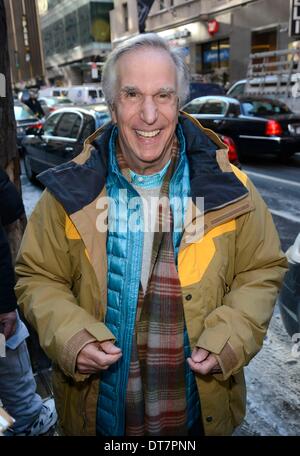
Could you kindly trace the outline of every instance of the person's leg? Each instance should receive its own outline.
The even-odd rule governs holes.
[[[8,412],[16,421],[12,429],[16,433],[21,433],[31,427],[31,426],[40,414],[42,408],[43,402],[40,396],[36,392],[36,385],[31,366],[29,355],[25,340],[14,350],[7,348],[5,358],[0,358],[0,398],[5,408]]]

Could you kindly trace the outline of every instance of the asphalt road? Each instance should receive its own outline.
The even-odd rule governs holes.
[[[279,311],[276,305],[263,348],[245,369],[248,393],[247,406],[247,415],[241,427],[234,434],[239,436],[246,435],[270,436],[300,435],[300,356],[295,358],[292,353],[293,342],[284,330]],[[272,157],[249,159],[243,164],[243,169],[249,176],[261,194],[273,215],[274,221],[277,227],[284,251],[292,244],[300,229],[300,153],[292,158],[288,164],[282,164]],[[22,174],[23,197],[27,214],[29,215],[42,191],[42,189],[29,183],[26,176]]]

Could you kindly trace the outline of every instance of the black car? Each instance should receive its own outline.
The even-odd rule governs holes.
[[[17,136],[17,146],[20,154],[22,151],[22,141],[26,134],[33,133],[34,130],[38,131],[43,125],[42,123],[26,105],[14,99],[14,113],[16,122]]]
[[[99,105],[93,105],[83,108],[75,107],[58,109],[47,118],[42,129],[34,135],[28,135],[23,141],[25,170],[29,180],[34,181],[36,175],[41,172],[49,168],[71,160],[82,151],[84,140],[103,124],[110,120],[110,114],[106,105],[101,104]]]
[[[300,233],[299,233],[293,245],[288,250],[286,253],[288,259],[289,269],[285,276],[282,287],[280,291],[278,301],[281,314],[284,325],[287,332],[292,337],[296,334],[300,337]]]
[[[300,115],[296,115],[284,104],[278,101],[251,96],[242,96],[237,99],[224,96],[207,96],[197,98],[186,104],[182,110],[192,115],[200,121],[202,125],[218,133],[232,138],[236,145],[240,159],[243,155],[269,153],[274,154],[282,159],[286,159],[295,153],[300,151]]]

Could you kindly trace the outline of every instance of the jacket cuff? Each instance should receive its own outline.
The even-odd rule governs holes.
[[[238,364],[238,360],[234,351],[230,343],[228,341],[220,353],[215,355],[221,368],[223,373],[222,378],[223,380],[227,380],[232,374],[234,370]],[[221,374],[216,374],[219,375]]]
[[[220,331],[216,326],[212,327],[208,327],[203,331],[198,340],[196,344],[197,347],[205,349],[210,352],[217,355],[221,353],[227,342],[230,337],[230,333],[227,326],[223,325]]]
[[[116,340],[112,334],[104,324],[105,323],[97,322],[87,326],[87,328],[81,330],[71,337],[65,344],[62,351],[61,355],[61,359],[60,366],[66,375],[71,376],[77,381],[82,381],[86,379],[90,375],[76,372],[76,363],[77,357],[80,351],[89,343],[97,341],[101,342],[107,340]]]

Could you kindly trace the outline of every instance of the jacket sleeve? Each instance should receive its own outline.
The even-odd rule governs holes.
[[[18,281],[15,289],[19,304],[23,311],[26,318],[37,331],[41,346],[52,360],[57,363],[65,374],[71,376],[78,381],[83,380],[88,376],[76,373],[76,359],[79,352],[87,343],[97,340],[114,340],[114,337],[105,325],[81,307],[72,292],[72,270],[70,257],[68,253],[69,245],[65,235],[65,221],[66,215],[63,208],[51,194],[46,190],[37,205],[27,225],[17,259],[16,270],[18,277]]]
[[[286,256],[281,251],[279,238],[271,216],[263,200],[256,190],[252,183],[248,180],[247,185],[256,209],[237,219],[237,231],[235,255],[235,273],[232,283],[224,297],[222,305],[209,314],[205,321],[205,328],[196,345],[216,354],[217,358],[224,374],[216,374],[217,378],[225,380],[240,370],[243,366],[247,365],[254,355],[261,349],[276,300],[277,294],[287,268]]]

